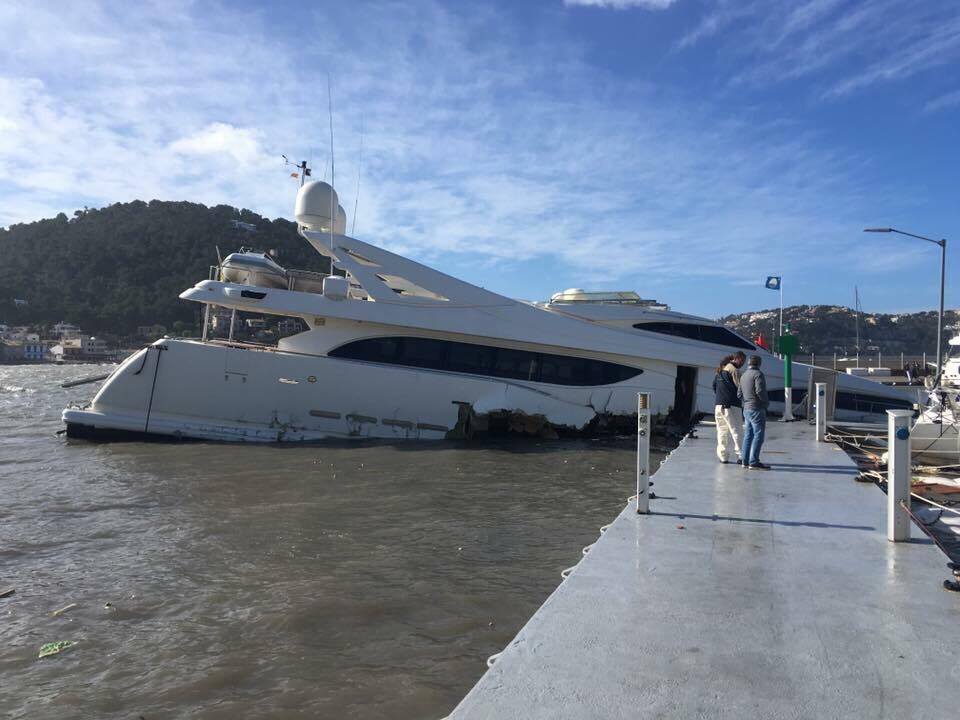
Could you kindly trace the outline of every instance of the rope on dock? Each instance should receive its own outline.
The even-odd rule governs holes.
[[[942,505],[930,499],[915,493],[911,492],[911,497],[920,500],[940,509],[960,516],[960,510],[954,507]]]

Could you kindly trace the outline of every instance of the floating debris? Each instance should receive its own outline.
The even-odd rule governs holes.
[[[57,610],[53,611],[52,616],[57,617],[64,613],[68,612],[68,611],[77,607],[77,603],[71,603]]]
[[[76,644],[74,641],[64,640],[44,644],[40,648],[38,656],[38,659],[41,659],[59,654],[72,647]]]
[[[0,598],[5,598],[15,594],[16,590],[15,588],[7,588],[9,589],[0,590]]]

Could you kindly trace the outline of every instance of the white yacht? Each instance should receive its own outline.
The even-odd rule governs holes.
[[[89,404],[70,406],[62,412],[68,436],[109,439],[149,435],[212,440],[286,442],[338,438],[434,439],[465,437],[487,430],[508,429],[550,437],[566,432],[588,432],[629,425],[636,412],[637,391],[651,392],[653,412],[684,422],[697,413],[713,413],[713,372],[721,357],[737,350],[762,355],[775,412],[783,408],[783,363],[714,321],[675,312],[631,293],[562,292],[542,304],[517,301],[470,284],[345,234],[345,217],[334,190],[324,182],[310,182],[299,189],[295,212],[301,236],[330,261],[335,274],[324,277],[282,268],[270,258],[234,256],[210,278],[181,293],[180,298],[206,305],[203,339],[164,338],[130,357],[110,376]],[[232,332],[225,340],[208,338],[206,317],[226,312],[262,314],[296,319],[305,330],[281,339],[273,348],[239,341]],[[855,377],[836,377],[836,417],[852,420],[878,420],[887,408],[911,408],[911,401],[898,390]],[[809,366],[795,365],[793,399],[802,402],[811,379]]]

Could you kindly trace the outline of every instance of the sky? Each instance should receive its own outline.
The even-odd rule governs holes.
[[[856,284],[866,312],[933,310],[938,302],[939,247],[904,236],[862,233],[863,227],[891,227],[959,243],[957,189],[960,128],[960,2],[932,0],[515,0],[504,2],[150,2],[9,0],[0,5],[0,227],[133,199],[183,200],[248,208],[265,216],[292,218],[297,184],[280,155],[310,161],[316,179],[334,180],[353,235],[513,298],[542,299],[563,288],[631,289],[681,310],[710,317],[777,306],[778,294],[763,287],[767,275],[782,275],[785,304],[852,304]],[[949,245],[947,307],[960,306],[958,248]],[[328,82],[334,138],[331,162]]]

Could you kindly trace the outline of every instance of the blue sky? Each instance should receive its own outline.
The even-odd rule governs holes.
[[[351,223],[360,177],[356,235],[510,296],[539,300],[562,288],[634,289],[683,311],[712,316],[775,306],[778,296],[762,287],[766,274],[783,274],[786,303],[851,303],[856,283],[868,312],[931,309],[937,302],[938,248],[906,237],[862,234],[865,226],[891,226],[958,242],[956,194],[960,113],[960,6],[955,2],[803,0],[552,0],[541,2],[120,3],[16,1],[0,6],[0,226],[135,198],[227,203],[290,219],[296,187],[279,155],[311,159],[317,179],[330,174],[326,76],[332,77],[337,186]],[[960,305],[960,292],[948,281],[948,306]],[[960,268],[952,248],[947,279]]]

